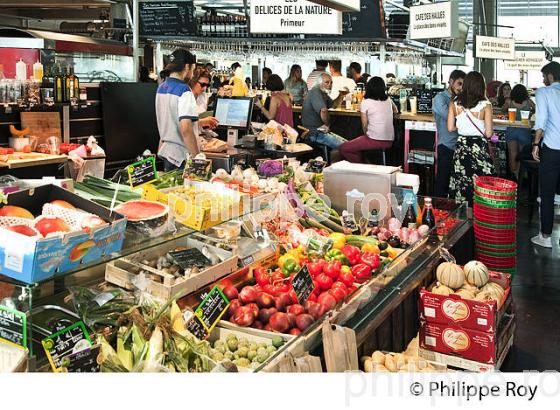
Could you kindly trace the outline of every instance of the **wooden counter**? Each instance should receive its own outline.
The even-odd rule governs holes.
[[[360,111],[356,110],[348,110],[340,108],[333,108],[329,109],[329,111],[330,116],[349,117],[360,117],[361,115]],[[301,113],[302,111],[302,106],[293,106],[293,112],[296,113]]]
[[[0,156],[0,168],[16,169],[29,167],[40,166],[65,163],[67,161],[68,157],[64,155],[53,155],[45,154],[29,153],[31,154],[18,153],[17,155],[22,157],[15,159],[7,159],[3,157],[5,156]]]
[[[431,122],[435,121],[433,114],[413,114],[409,112],[403,112],[405,113],[397,114],[397,118],[404,121]],[[508,121],[494,118],[493,121],[494,127],[505,128],[503,127],[519,128],[532,129],[534,125],[534,122],[530,122],[528,125],[519,121],[513,122],[514,123]]]

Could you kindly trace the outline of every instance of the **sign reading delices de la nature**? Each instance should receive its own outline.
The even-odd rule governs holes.
[[[342,13],[325,6],[303,0],[251,0],[251,25],[250,29],[251,33],[308,34],[329,34],[342,35]]]
[[[410,13],[409,38],[413,40],[441,38],[454,38],[458,37],[458,1],[451,1],[415,6],[410,6]]]
[[[477,35],[475,38],[475,50],[474,57],[479,58],[513,60],[515,59],[515,40],[512,38],[505,38],[482,36]]]
[[[310,0],[311,2],[323,5],[339,11],[360,11],[361,0]]]
[[[548,63],[548,61],[546,58],[546,53],[543,51],[515,51],[515,60],[505,61],[504,67],[508,70],[541,70],[542,67]]]

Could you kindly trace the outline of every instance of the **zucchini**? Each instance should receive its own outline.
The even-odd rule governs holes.
[[[348,235],[346,238],[346,243],[360,248],[365,244],[367,244],[378,245],[379,241],[375,238],[361,235]]]

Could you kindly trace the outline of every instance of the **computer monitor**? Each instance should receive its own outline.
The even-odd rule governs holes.
[[[251,120],[253,105],[253,98],[249,97],[219,97],[216,101],[214,112],[214,117],[216,117],[219,122],[219,127],[223,128],[238,129],[246,129],[249,127]]]

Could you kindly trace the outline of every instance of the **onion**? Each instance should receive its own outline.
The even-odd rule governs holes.
[[[396,218],[392,217],[394,218],[390,218],[388,222],[388,226],[390,231],[395,232],[399,230],[400,229],[402,225],[400,221]]]
[[[251,168],[248,168],[243,171],[243,177],[245,178],[249,178],[256,174],[255,170]]]
[[[425,225],[421,225],[418,229],[418,233],[419,233],[421,237],[425,237],[428,233],[430,229],[429,226]]]
[[[409,235],[409,237],[407,243],[410,245],[412,245],[417,242],[420,238],[420,236],[417,230],[413,230]]]
[[[398,235],[402,242],[404,242],[408,243],[408,239],[411,232],[411,230],[410,229],[406,227],[402,227],[400,230],[399,235]]]
[[[229,175],[225,169],[218,169],[215,174],[217,178],[222,179],[220,180],[225,180]]]
[[[265,179],[260,179],[257,184],[259,189],[264,190],[268,185],[268,181]]]

